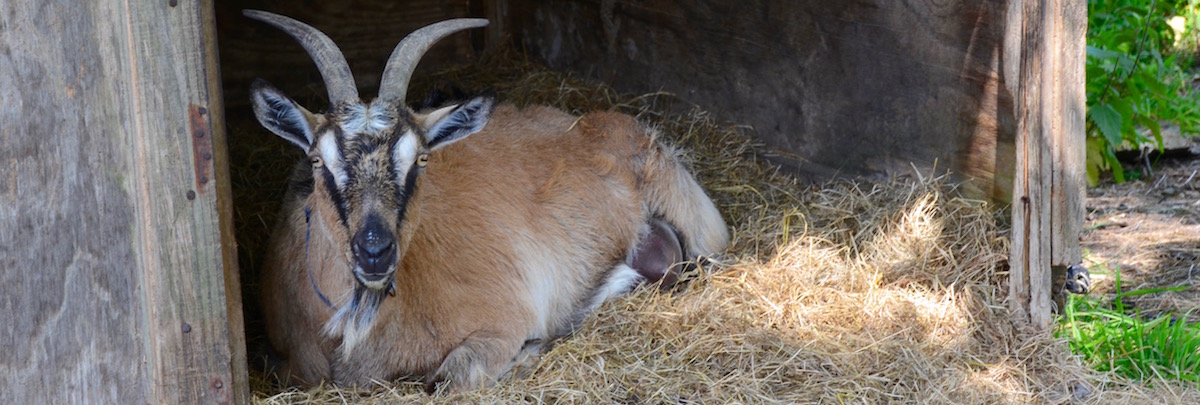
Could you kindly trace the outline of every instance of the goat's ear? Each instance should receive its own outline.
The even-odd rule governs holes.
[[[461,104],[442,108],[418,118],[421,126],[425,128],[427,145],[432,150],[451,144],[481,130],[487,123],[492,113],[495,102],[495,96],[489,93],[471,99]]]
[[[313,127],[316,117],[263,79],[257,79],[252,83],[250,91],[253,109],[257,119],[267,129],[284,139],[295,144],[307,152],[313,143]]]

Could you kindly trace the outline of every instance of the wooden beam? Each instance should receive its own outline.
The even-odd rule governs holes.
[[[1086,53],[1087,1],[1066,1],[1055,15],[1056,23],[1063,27],[1057,40],[1059,61],[1054,79],[1058,96],[1053,107],[1056,127],[1053,136],[1055,161],[1062,169],[1054,171],[1052,195],[1051,245],[1054,287],[1053,292],[1056,297],[1056,303],[1061,306],[1062,288],[1068,266],[1083,262],[1080,241],[1086,214]]]
[[[76,3],[13,0],[0,3],[0,135],[0,168],[0,256],[4,289],[0,303],[8,327],[0,329],[0,342],[6,345],[0,364],[6,389],[0,392],[2,403],[243,403],[249,400],[228,176],[211,1],[144,1],[116,0]]]
[[[1053,274],[1080,261],[1079,235],[1082,228],[1084,205],[1084,36],[1086,32],[1086,2],[1079,0],[1015,0],[1010,3],[1005,43],[1005,72],[1015,100],[1014,106],[1017,122],[1012,241],[1010,257],[1010,306],[1016,318],[1041,329],[1051,324],[1054,289]]]
[[[120,101],[131,106],[127,144],[131,148],[132,186],[140,254],[139,263],[145,283],[150,371],[154,383],[153,402],[174,403],[245,401],[247,391],[243,337],[239,304],[230,318],[227,297],[240,304],[235,254],[230,241],[232,222],[228,174],[218,172],[216,162],[224,144],[219,77],[213,30],[211,1],[147,2],[125,0],[124,5],[130,80],[128,98]]]
[[[229,154],[227,150],[225,111],[218,45],[215,9],[212,0],[195,1],[194,10],[197,14],[202,52],[199,62],[203,69],[205,87],[209,109],[208,129],[212,136],[212,160],[218,227],[219,227],[221,268],[223,274],[227,332],[227,344],[230,350],[231,398],[235,404],[248,404],[250,400],[249,375],[245,338],[245,325],[242,295],[241,271],[238,265],[237,245],[234,221],[234,204],[231,186]]]

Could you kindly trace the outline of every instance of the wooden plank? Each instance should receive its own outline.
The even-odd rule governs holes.
[[[1012,124],[1009,92],[1000,92],[1000,44],[1004,31],[1004,1],[960,0],[945,2],[873,0],[856,1],[706,0],[683,2],[664,0],[563,0],[559,1],[496,1],[509,18],[505,22],[518,45],[557,69],[565,69],[613,84],[619,91],[637,93],[664,91],[678,95],[685,110],[695,103],[720,118],[751,126],[753,134],[784,153],[775,160],[794,172],[816,180],[839,176],[860,176],[880,178],[911,172],[913,162],[922,171],[950,169],[961,179],[975,178],[977,194],[1002,201],[1010,195]]]
[[[130,179],[126,145],[112,135],[125,131],[123,119],[128,107],[114,103],[116,95],[125,90],[125,83],[115,78],[125,77],[122,41],[128,40],[118,24],[107,23],[117,13],[96,3],[78,4],[17,0],[0,3],[0,132],[0,258],[0,313],[6,326],[0,330],[1,403],[127,403],[150,403],[152,386],[143,351],[146,315],[140,299],[145,288],[136,265],[136,238],[131,225],[137,219],[128,186]]]
[[[1018,323],[1028,324],[1030,295],[1029,289],[1028,264],[1031,249],[1029,212],[1031,203],[1028,187],[1028,170],[1030,156],[1028,141],[1028,121],[1024,115],[1028,105],[1023,92],[1028,86],[1024,84],[1022,74],[1029,72],[1022,62],[1026,34],[1024,30],[1025,13],[1023,0],[1010,0],[1006,15],[1005,58],[1005,75],[1008,87],[1014,98],[1014,112],[1018,119],[1018,127],[1015,137],[1015,171],[1013,180],[1012,227],[1009,261],[1009,303],[1011,312]]]
[[[245,378],[232,376],[245,363],[239,315],[226,315],[239,300],[234,257],[229,210],[228,173],[219,162],[224,152],[220,95],[215,83],[216,56],[211,46],[211,2],[144,2],[112,0],[74,4],[16,0],[0,3],[0,107],[1,164],[8,174],[0,177],[0,258],[4,270],[0,309],[11,327],[0,330],[2,379],[10,389],[0,391],[0,403],[146,403],[243,402],[247,399]]]
[[[230,353],[230,363],[232,403],[245,404],[250,402],[250,389],[246,339],[245,314],[243,309],[241,273],[238,260],[234,218],[235,214],[229,158],[223,94],[214,8],[211,0],[198,1],[195,9],[199,16],[203,51],[201,63],[204,68],[204,81],[210,107],[208,125],[213,141],[212,163],[214,174],[223,277],[227,320],[227,336]]]
[[[1053,76],[1054,105],[1050,107],[1053,116],[1052,147],[1051,151],[1054,164],[1051,198],[1050,248],[1051,256],[1051,291],[1053,308],[1061,309],[1065,304],[1066,292],[1061,288],[1065,284],[1067,267],[1082,261],[1079,237],[1082,232],[1086,211],[1086,95],[1085,91],[1086,27],[1086,2],[1063,0],[1052,17],[1052,23],[1060,27],[1056,32],[1055,43],[1056,62]]]
[[[1046,293],[1050,284],[1049,271],[1049,246],[1048,231],[1050,175],[1044,154],[1049,148],[1050,137],[1045,136],[1045,125],[1051,124],[1043,114],[1048,103],[1049,88],[1045,88],[1043,69],[1047,57],[1054,57],[1045,53],[1047,30],[1054,28],[1045,26],[1043,3],[1047,0],[1019,0],[1013,2],[1012,16],[1019,16],[1020,23],[1016,32],[1020,39],[1014,62],[1019,66],[1015,95],[1015,106],[1017,121],[1013,212],[1012,251],[1010,255],[1010,294],[1014,315],[1021,321],[1037,325],[1042,319],[1035,316],[1044,308],[1048,308],[1050,296]]]
[[[1027,155],[1025,190],[1029,203],[1023,198],[1021,202],[1027,209],[1025,220],[1029,232],[1026,267],[1029,279],[1030,305],[1030,321],[1034,326],[1043,328],[1049,326],[1050,321],[1052,236],[1050,231],[1053,202],[1051,193],[1055,167],[1053,156],[1055,122],[1052,109],[1055,103],[1054,66],[1057,56],[1055,42],[1058,26],[1053,24],[1058,0],[1024,1],[1025,41],[1025,50],[1022,54],[1024,69],[1021,85],[1026,108],[1018,117],[1026,122],[1024,130],[1018,133],[1018,139],[1023,134],[1025,138],[1022,144]]]
[[[234,363],[245,363],[240,325],[231,330],[226,285],[235,284],[226,274],[236,274],[235,255],[227,239],[222,240],[221,228],[230,229],[229,201],[218,203],[218,197],[229,199],[229,192],[217,193],[220,178],[216,177],[214,144],[225,137],[217,131],[225,127],[213,113],[222,108],[214,80],[217,68],[210,27],[205,27],[205,13],[211,14],[211,1],[174,2],[143,2],[125,1],[132,85],[126,102],[132,104],[130,143],[133,154],[133,191],[140,243],[140,266],[145,280],[150,370],[156,388],[154,398],[157,403],[232,402],[249,390],[244,378],[233,379]],[[238,296],[238,289],[229,289],[228,296]],[[228,190],[227,182],[220,187]]]
[[[1086,215],[1086,102],[1085,82],[1087,2],[1079,0],[1063,0],[1059,13],[1054,15],[1060,28],[1057,50],[1058,60],[1054,77],[1057,97],[1056,104],[1052,109],[1057,127],[1053,133],[1055,161],[1059,170],[1055,171],[1052,233],[1052,264],[1056,267],[1078,264],[1083,260],[1079,241]]]
[[[1006,55],[1015,55],[1006,61],[1009,73],[1017,74],[1014,91],[1017,121],[1012,240],[1010,258],[1010,305],[1016,320],[1041,328],[1049,327],[1053,319],[1054,274],[1079,261],[1080,251],[1078,237],[1082,228],[1083,214],[1083,108],[1083,35],[1086,28],[1085,4],[1080,0],[1020,0],[1010,3],[1009,36],[1006,40]]]

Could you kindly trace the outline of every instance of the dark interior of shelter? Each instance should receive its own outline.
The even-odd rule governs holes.
[[[348,60],[361,94],[368,99],[376,93],[385,62],[400,38],[420,27],[450,18],[470,17],[487,18],[491,25],[447,37],[425,54],[417,68],[407,99],[419,102],[435,88],[455,87],[454,75],[437,74],[502,54],[612,87],[623,94],[667,93],[678,111],[696,108],[711,112],[716,119],[736,124],[775,152],[765,157],[784,170],[814,181],[840,177],[884,178],[909,171],[946,172],[970,182],[966,191],[1004,202],[1011,188],[1013,118],[1001,71],[1002,12],[996,2],[971,0],[947,3],[871,1],[702,0],[697,2],[580,0],[334,1],[218,0],[215,5],[239,256],[251,367],[258,367],[265,344],[258,313],[257,274],[292,164],[304,156],[298,149],[264,130],[253,117],[247,92],[254,78],[263,78],[308,108],[318,112],[326,107],[324,84],[309,55],[291,38],[275,28],[243,16],[242,9],[258,9],[286,15],[316,27],[333,39]]]

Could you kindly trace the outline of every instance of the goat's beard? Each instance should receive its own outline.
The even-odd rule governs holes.
[[[325,323],[322,332],[325,336],[332,338],[341,337],[342,341],[339,350],[344,356],[349,353],[369,335],[382,303],[387,297],[395,294],[394,279],[392,279],[386,288],[380,290],[370,289],[360,282],[354,286],[348,297],[342,299],[343,303],[338,307],[334,315]]]

